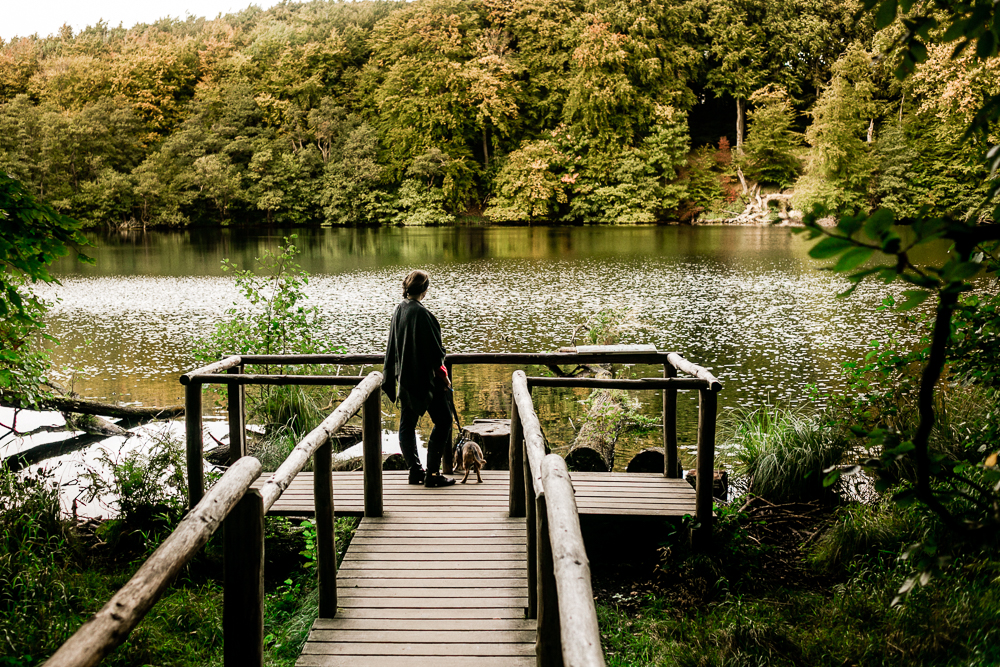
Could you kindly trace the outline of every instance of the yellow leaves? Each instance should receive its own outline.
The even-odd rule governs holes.
[[[1000,456],[1000,452],[996,452],[989,455],[984,462],[985,467],[996,467],[998,460],[998,456]]]

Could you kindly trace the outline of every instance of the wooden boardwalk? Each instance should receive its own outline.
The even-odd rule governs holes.
[[[580,514],[605,516],[624,515],[672,517],[695,513],[695,492],[687,481],[671,479],[655,473],[587,473],[575,472],[571,475],[576,493],[576,500]],[[440,512],[468,511],[507,516],[509,473],[505,471],[483,471],[483,485],[472,481],[441,490],[445,495]],[[385,515],[426,517],[435,515],[440,507],[435,500],[437,491],[406,484],[406,471],[384,471],[383,476],[383,501]],[[363,480],[361,472],[334,472],[334,502],[336,514],[343,516],[363,516]],[[268,513],[279,515],[307,515],[313,513],[313,473],[304,472],[299,474]],[[255,483],[255,487],[262,486],[265,476]]]
[[[534,665],[535,620],[523,619],[527,600],[525,520],[508,517],[508,472],[484,471],[482,485],[474,481],[439,490],[406,484],[406,472],[386,471],[383,476],[384,517],[362,519],[338,573],[338,611],[335,619],[317,619],[297,663],[299,667],[373,666],[448,667],[472,664],[483,667],[516,667]],[[667,479],[658,474],[574,473],[572,477],[581,514],[607,515],[678,516],[694,512],[694,490],[683,480]],[[334,473],[335,506],[338,515],[363,515],[361,473]],[[279,514],[312,514],[312,474],[301,472],[270,511]]]

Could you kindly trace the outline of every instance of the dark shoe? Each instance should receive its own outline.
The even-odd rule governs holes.
[[[456,481],[437,473],[431,473],[433,474],[428,474],[424,480],[424,486],[427,488],[437,488],[450,486],[455,484]]]
[[[409,470],[408,484],[423,484],[425,480],[425,470],[418,468]]]

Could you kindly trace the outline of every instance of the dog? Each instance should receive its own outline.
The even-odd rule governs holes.
[[[467,440],[460,447],[456,449],[454,459],[454,467],[456,471],[464,468],[465,474],[460,483],[466,483],[471,471],[475,471],[477,483],[482,483],[482,479],[479,471],[484,467],[486,462],[482,451],[479,445],[475,441]]]

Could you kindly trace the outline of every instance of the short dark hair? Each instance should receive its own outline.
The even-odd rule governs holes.
[[[406,298],[410,296],[417,297],[424,293],[429,286],[429,274],[421,270],[413,270],[407,275],[402,284],[403,288],[403,297]]]

